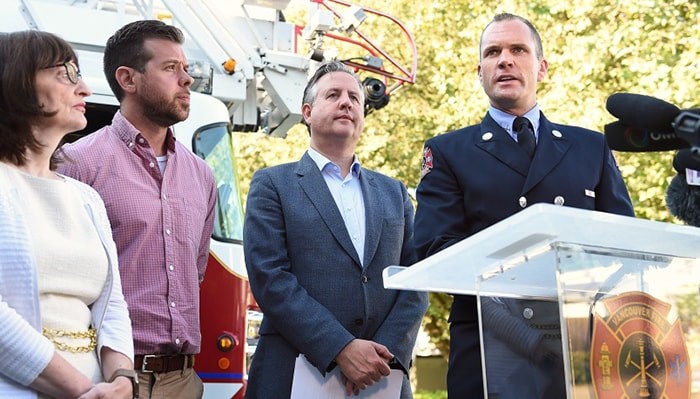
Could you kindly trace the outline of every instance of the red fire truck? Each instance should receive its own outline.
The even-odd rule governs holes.
[[[71,135],[72,141],[109,123],[119,106],[102,73],[102,51],[108,37],[124,24],[137,19],[159,18],[180,27],[186,35],[185,50],[190,63],[190,73],[193,77],[190,118],[173,127],[176,137],[211,167],[217,184],[218,200],[207,270],[201,290],[202,349],[195,362],[195,368],[205,384],[205,398],[242,398],[245,391],[247,363],[254,350],[256,327],[261,317],[248,286],[242,247],[243,209],[232,140],[234,132],[264,132],[272,136],[284,137],[289,129],[301,121],[301,102],[303,88],[319,61],[339,58],[362,74],[367,99],[365,110],[369,113],[386,105],[391,94],[406,83],[414,83],[417,65],[416,47],[411,35],[400,22],[385,13],[338,0],[303,0],[308,6],[308,25],[301,26],[286,22],[283,13],[292,0],[3,0],[0,4],[0,31],[39,29],[59,34],[73,45],[78,54],[83,78],[94,92],[88,99],[87,128]],[[384,30],[396,28],[396,37],[404,37],[405,47],[399,50],[407,60],[399,61],[375,43],[357,27],[367,19],[380,19]],[[338,48],[329,48],[328,43],[339,43]]]

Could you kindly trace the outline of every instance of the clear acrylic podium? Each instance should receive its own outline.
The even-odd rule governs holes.
[[[385,288],[477,295],[482,303],[492,297],[543,300],[558,304],[566,396],[570,399],[645,398],[653,399],[700,398],[700,228],[684,226],[546,204],[537,204],[410,267],[390,266],[383,271]],[[482,348],[483,376],[487,379],[490,357],[489,349]],[[483,338],[490,333],[480,305],[480,324]]]

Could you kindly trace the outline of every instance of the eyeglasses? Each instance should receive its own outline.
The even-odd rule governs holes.
[[[77,85],[82,76],[76,64],[72,61],[65,61],[67,62],[46,67],[43,69],[48,69],[58,67],[64,67],[66,71],[66,75],[70,82]]]

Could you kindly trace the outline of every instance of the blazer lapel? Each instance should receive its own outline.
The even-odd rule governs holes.
[[[559,164],[571,145],[564,133],[556,129],[540,112],[540,123],[537,147],[532,162],[526,181],[523,187],[523,193],[527,192],[545,178],[547,174]]]
[[[348,233],[343,219],[318,167],[306,152],[299,162],[296,172],[299,177],[299,184],[316,210],[321,216],[326,226],[342,248],[346,251],[359,266],[361,265],[358,255]]]
[[[364,268],[369,265],[378,247],[380,237],[384,218],[382,212],[382,203],[379,191],[373,176],[363,170],[361,173],[360,180],[363,196],[365,208],[365,241]]]

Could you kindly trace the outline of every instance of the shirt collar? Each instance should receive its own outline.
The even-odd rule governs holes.
[[[111,128],[125,144],[130,147],[137,142],[138,139],[143,137],[139,130],[124,117],[120,110],[118,110],[113,118]],[[175,152],[175,141],[176,139],[170,126],[166,133],[166,145],[169,152]]]
[[[516,116],[503,111],[492,106],[489,106],[489,114],[496,122],[500,126],[506,130],[509,134],[513,135],[512,126]],[[540,118],[540,110],[538,104],[535,104],[535,106],[522,116],[527,118],[532,125],[535,135],[537,136]]]
[[[308,153],[309,155],[315,163],[321,172],[330,165],[337,167],[339,166],[331,161],[326,157],[316,150],[310,147],[309,146]],[[357,157],[356,154],[353,157],[353,162],[351,166],[351,171],[354,177],[359,177],[361,169],[361,166]]]

